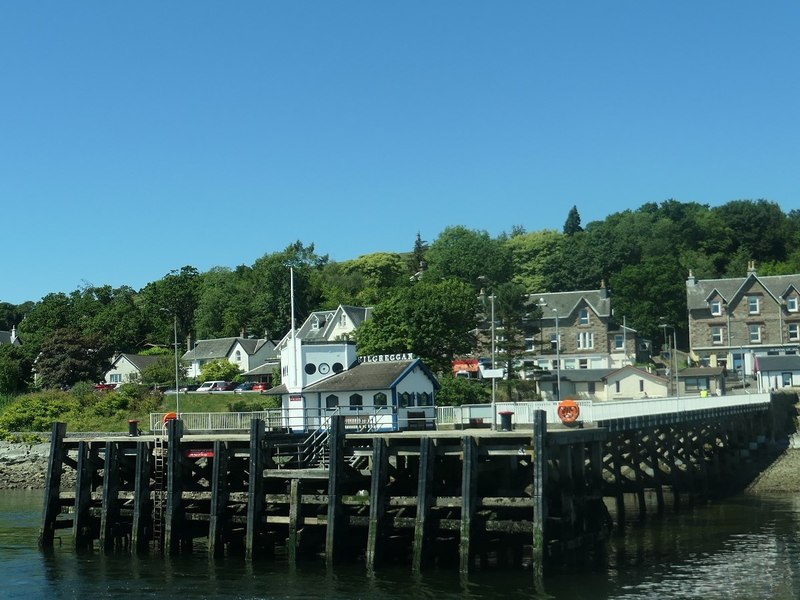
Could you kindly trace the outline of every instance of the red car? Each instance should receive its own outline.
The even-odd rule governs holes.
[[[261,392],[265,391],[271,388],[272,387],[270,383],[264,382],[255,382],[252,387],[252,391],[257,392],[255,391]]]
[[[102,382],[95,385],[93,389],[100,391],[108,391],[113,390],[116,388],[116,384],[111,383],[111,384],[103,382]]]

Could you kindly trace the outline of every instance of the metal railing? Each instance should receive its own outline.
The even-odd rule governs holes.
[[[720,408],[770,404],[770,394],[750,394],[748,395],[716,396],[687,396],[667,398],[593,402],[589,400],[575,400],[581,410],[577,422],[593,422],[640,416],[648,416]],[[492,408],[489,403],[455,406],[437,407],[437,426],[449,425],[454,426],[490,426],[492,422]],[[525,425],[532,424],[534,411],[545,410],[547,423],[561,423],[558,413],[558,401],[537,401],[535,402],[496,402],[496,414],[510,411],[512,425]]]

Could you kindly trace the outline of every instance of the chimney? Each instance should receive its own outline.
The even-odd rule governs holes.
[[[606,285],[605,279],[601,279],[600,290],[600,296],[603,300],[608,298],[608,291]]]
[[[750,260],[749,262],[748,260],[747,274],[748,276],[753,275],[754,277],[757,273],[756,274],[756,269],[755,260]]]
[[[686,284],[687,284],[687,287],[691,287],[696,285],[697,281],[691,269],[690,268],[689,272]]]

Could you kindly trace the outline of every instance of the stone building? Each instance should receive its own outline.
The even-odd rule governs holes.
[[[756,372],[757,357],[798,354],[800,347],[800,275],[758,276],[754,262],[750,261],[746,276],[739,278],[697,280],[691,272],[686,282],[690,352],[692,359],[701,365],[726,368],[728,372],[744,370],[745,375],[750,376]]]

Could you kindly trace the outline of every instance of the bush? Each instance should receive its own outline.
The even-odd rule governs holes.
[[[476,404],[489,402],[491,398],[490,388],[480,381],[463,378],[459,378],[449,375],[443,375],[439,380],[441,387],[436,396],[436,404],[442,406],[446,405],[455,406],[466,404]]]
[[[80,402],[72,393],[55,390],[21,396],[5,410],[0,419],[0,430],[8,432],[39,431],[50,431],[53,421],[65,420],[68,415],[80,413],[81,409]]]
[[[227,408],[228,412],[257,412],[271,409],[280,408],[280,398],[273,396],[267,396],[254,399],[241,399],[227,403]]]

